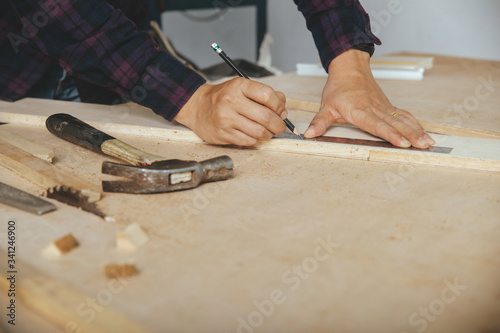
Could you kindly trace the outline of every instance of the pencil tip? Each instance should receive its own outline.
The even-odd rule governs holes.
[[[303,140],[304,138],[297,129],[296,126],[293,131],[293,133]]]

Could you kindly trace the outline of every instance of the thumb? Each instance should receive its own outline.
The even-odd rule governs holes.
[[[326,108],[322,108],[316,115],[311,122],[308,128],[304,134],[304,137],[311,138],[323,135],[326,131],[336,120],[332,113]]]

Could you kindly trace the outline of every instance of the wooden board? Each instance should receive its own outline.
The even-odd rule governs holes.
[[[293,140],[272,140],[258,144],[255,148],[284,152],[357,159],[382,162],[393,162],[417,165],[430,165],[442,167],[496,172],[500,172],[500,140],[490,139],[468,138],[453,136],[433,135],[437,145],[454,148],[450,154],[439,154],[406,150],[327,143]],[[44,126],[45,118],[54,113],[65,112],[77,117],[104,131],[117,136],[127,134],[166,140],[200,143],[204,142],[192,132],[183,126],[169,123],[161,119],[150,111],[134,104],[130,104],[113,107],[105,106],[98,107],[88,104],[81,104],[73,105],[69,102],[44,101],[29,99],[25,99],[12,105],[0,104],[0,122]],[[325,135],[357,138],[378,139],[355,128],[343,126],[334,126],[329,129]],[[114,107],[126,110],[126,117],[115,117],[110,123],[107,117],[112,117]],[[293,121],[302,134],[308,126],[308,122],[299,122]],[[302,111],[297,111],[292,115],[300,119],[305,115],[298,115]],[[9,108],[15,110],[15,113],[3,111]],[[37,104],[36,115],[33,108],[33,104]]]
[[[81,304],[93,298],[106,302],[106,307],[147,329],[158,332],[381,332],[495,332],[500,330],[500,174],[391,163],[382,163],[253,149],[239,149],[134,136],[123,134],[124,141],[156,155],[197,161],[227,153],[235,162],[236,177],[228,181],[203,185],[195,190],[155,195],[107,194],[100,202],[116,219],[116,223],[107,223],[95,216],[56,202],[58,210],[41,217],[0,206],[0,220],[13,219],[17,222],[21,282],[25,265],[81,294]],[[100,173],[101,162],[111,159],[65,142],[49,133],[41,120],[39,126],[2,125],[34,142],[41,142],[55,150],[55,162],[96,187],[107,176]],[[135,263],[140,273],[121,291],[113,293],[101,269],[106,263]],[[139,223],[151,240],[132,254],[115,251],[115,235],[131,223]],[[74,234],[82,246],[59,260],[53,261],[40,258],[40,250],[55,239],[68,233]],[[141,116],[121,109],[94,105],[86,111],[79,109],[79,117],[92,116],[97,122],[106,122],[105,118],[147,122]],[[37,187],[22,178],[6,172],[0,172],[0,181],[31,191]],[[83,324],[90,318],[71,305],[72,320]],[[294,118],[306,125],[311,113],[294,113]],[[0,229],[0,248],[6,250],[6,229]],[[26,332],[52,333],[56,331],[34,327]],[[20,310],[18,319],[26,326],[27,316]],[[493,123],[498,115],[485,113]],[[77,104],[65,104],[66,110],[76,108]],[[6,261],[1,260],[0,272],[4,272]],[[103,313],[94,311],[96,321]],[[16,104],[8,104],[10,113]],[[104,298],[109,290],[113,298]],[[66,329],[57,324],[58,332]],[[426,318],[421,311],[429,311]]]
[[[105,305],[97,303],[95,309],[91,307],[85,307],[87,295],[76,289],[60,281],[52,279],[17,260],[17,265],[22,268],[22,283],[17,283],[16,298],[19,303],[32,309],[53,323],[69,332],[84,332],[107,333],[114,331],[132,333],[142,332],[147,333],[152,331],[136,323],[125,316],[110,309]],[[6,294],[10,287],[10,283],[6,278],[10,276],[3,271],[0,274],[0,289]],[[131,282],[124,279],[110,282],[109,290],[119,290]],[[75,321],[75,308],[83,317],[84,313],[88,320]],[[2,257],[7,258],[7,252],[0,251]],[[21,315],[17,322],[23,320]],[[94,314],[90,311],[94,309]],[[99,316],[94,315],[99,312]],[[112,295],[111,291],[107,292]]]
[[[1,166],[27,179],[41,188],[45,192],[57,190],[63,186],[74,191],[79,191],[91,203],[98,201],[101,197],[101,193],[99,189],[83,182],[56,166],[32,156],[27,152],[1,140],[0,141],[0,166]]]
[[[0,206],[0,216],[16,219],[19,230],[20,256],[36,269],[94,298],[108,288],[108,282],[102,275],[102,265],[112,262],[135,262],[141,273],[107,305],[114,310],[155,331],[237,331],[240,317],[246,319],[257,309],[253,302],[264,302],[275,289],[285,292],[286,299],[259,327],[261,331],[277,331],[285,327],[289,332],[330,331],[356,332],[369,330],[403,332],[412,332],[421,327],[409,324],[409,317],[441,296],[448,280],[468,286],[427,328],[427,332],[466,332],[482,326],[498,327],[500,260],[499,256],[499,175],[424,167],[416,168],[391,164],[253,150],[243,150],[177,142],[158,144],[158,140],[140,139],[126,136],[128,142],[156,154],[187,159],[205,159],[225,153],[232,157],[236,165],[236,177],[230,181],[204,185],[196,190],[150,196],[107,194],[100,203],[116,217],[116,223],[106,223],[96,217],[58,203],[58,210],[44,217],[36,217]],[[96,186],[105,176],[99,173],[101,163],[108,158],[85,150],[69,159],[75,148],[40,128],[29,130],[28,139],[41,139],[49,146],[56,147],[56,158],[69,170],[84,169],[83,178]],[[115,234],[133,221],[139,223],[149,235],[151,241],[132,255],[115,251]],[[71,231],[82,244],[79,248],[60,260],[50,261],[40,258],[39,251],[48,243]],[[296,274],[283,275],[294,267],[311,263],[320,238],[327,242],[328,238],[340,247],[334,249],[327,260],[309,268],[308,279],[299,279],[300,285],[295,289]],[[22,180],[8,176],[13,185],[29,186]],[[73,311],[74,320],[79,323],[88,318]]]
[[[1,140],[17,147],[33,155],[34,156],[46,161],[52,163],[54,156],[54,152],[50,149],[37,143],[29,141],[22,137],[16,134],[6,130],[4,127],[0,126],[0,140]]]
[[[58,210],[41,218],[0,206],[0,216],[15,219],[18,225],[20,251],[19,256],[39,271],[78,290],[93,299],[110,288],[102,273],[103,264],[134,261],[140,272],[107,306],[151,330],[185,332],[200,331],[237,332],[240,316],[248,323],[248,317],[258,310],[255,305],[270,299],[272,290],[282,290],[286,298],[259,327],[260,331],[305,332],[415,331],[422,326],[409,324],[410,315],[440,298],[448,280],[467,286],[427,328],[427,332],[467,332],[479,327],[499,327],[500,292],[499,223],[500,210],[498,189],[500,176],[496,174],[408,166],[248,149],[244,150],[170,141],[159,144],[159,140],[124,136],[127,142],[158,155],[199,160],[225,154],[232,156],[236,166],[236,178],[225,182],[204,185],[195,190],[156,195],[107,194],[101,201],[102,208],[116,218],[116,223],[106,223],[94,216],[56,202]],[[81,178],[95,185],[108,176],[100,174],[100,164],[108,158],[83,149],[75,156],[75,147],[50,134],[43,128],[30,128],[26,135],[29,140],[42,140],[47,146],[55,148],[57,160],[69,170],[82,170]],[[151,240],[131,255],[115,251],[115,234],[132,222],[139,222]],[[40,250],[55,239],[70,232],[80,241],[80,247],[60,260],[50,261],[40,257]],[[308,268],[307,279],[297,278],[292,268],[311,264],[320,239],[338,244],[326,260]],[[1,172],[0,179],[24,188],[31,184]],[[84,322],[88,315],[80,316],[72,306],[75,322]],[[16,130],[22,130],[22,126],[7,125]]]

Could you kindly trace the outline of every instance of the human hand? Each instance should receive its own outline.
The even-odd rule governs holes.
[[[240,78],[236,78],[218,85],[204,84],[197,90],[176,116],[175,120],[191,129],[201,138],[209,143],[225,145],[230,144],[245,146],[255,145],[259,140],[269,140],[276,134],[284,133],[286,127],[283,121],[287,116],[285,105],[285,97],[283,93],[274,91],[271,87],[258,82]]]
[[[315,116],[306,132],[304,137],[314,137],[323,135],[330,125],[337,123],[351,123],[363,130],[388,141],[394,145],[406,148],[412,146],[419,148],[427,148],[435,144],[434,140],[429,136],[411,113],[394,107],[390,102],[373,77],[369,64],[369,53],[352,49],[343,53],[332,61],[329,66],[329,76],[322,95],[322,101],[319,113]]]

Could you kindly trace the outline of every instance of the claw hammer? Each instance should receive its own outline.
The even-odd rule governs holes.
[[[194,188],[204,182],[210,182],[228,179],[232,177],[234,167],[233,162],[229,156],[221,156],[200,162],[179,160],[175,159],[170,160],[144,152],[121,141],[68,114],[59,113],[49,116],[46,121],[46,127],[53,134],[65,140],[96,152],[103,153],[109,156],[116,157],[131,164],[125,165],[109,162],[102,162],[102,173],[123,177],[131,179],[126,181],[102,181],[103,191],[108,192],[141,193],[161,193]]]

